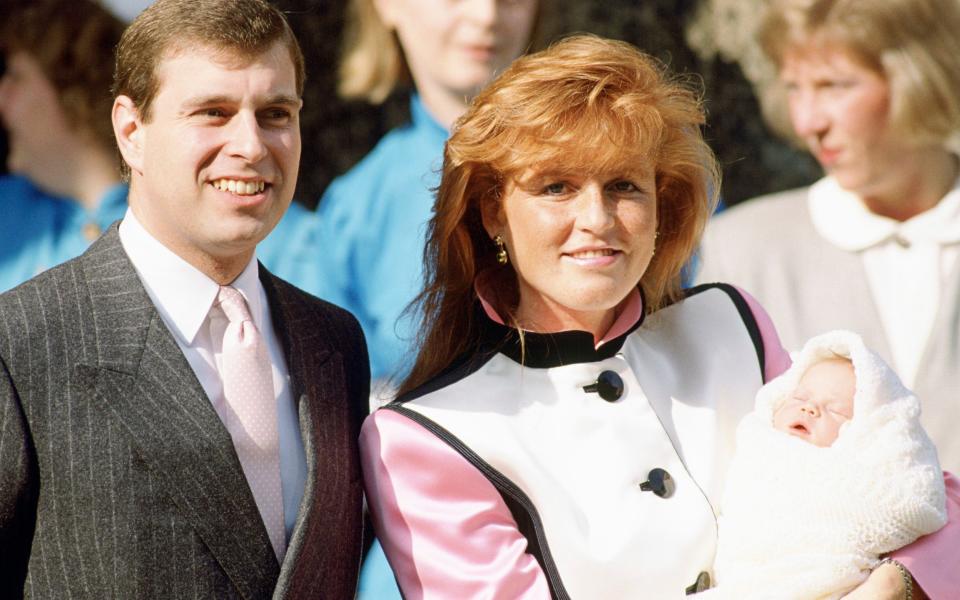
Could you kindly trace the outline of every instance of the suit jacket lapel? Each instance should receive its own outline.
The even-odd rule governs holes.
[[[89,390],[101,409],[109,411],[123,423],[142,459],[164,480],[166,492],[190,522],[244,597],[255,598],[270,596],[280,570],[231,440],[185,357],[143,288],[138,276],[123,250],[115,226],[83,256],[99,353],[77,368],[78,381]]]
[[[278,281],[261,267],[261,279],[269,299],[274,326],[284,350],[294,398],[298,399],[299,420],[308,469],[303,498],[277,586],[275,597],[311,597],[320,592],[329,573],[341,567],[325,557],[337,555],[340,548],[349,547],[350,540],[338,539],[345,531],[362,535],[361,523],[351,523],[353,515],[326,509],[329,507],[350,507],[349,495],[356,493],[359,507],[361,489],[356,444],[356,432],[351,430],[342,355],[332,350],[317,314],[288,284]]]

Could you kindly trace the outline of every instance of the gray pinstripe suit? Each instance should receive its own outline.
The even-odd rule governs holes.
[[[362,491],[355,440],[366,409],[369,380],[366,351],[357,322],[347,313],[302,292],[260,269],[275,327],[286,355],[308,462],[306,490],[285,561],[278,565],[229,437],[182,353],[152,304],[122,248],[115,225],[81,257],[53,269],[0,297],[0,597],[73,598],[352,598],[355,592],[361,551]]]

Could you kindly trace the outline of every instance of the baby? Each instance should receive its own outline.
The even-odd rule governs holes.
[[[800,438],[816,446],[825,447],[832,445],[843,425],[853,417],[856,380],[852,360],[838,355],[833,358],[826,358],[810,366],[801,377],[795,390],[779,404],[773,415],[773,428]]]
[[[919,403],[891,369],[852,332],[835,331],[811,339],[795,359],[793,366],[758,392],[754,411],[746,416],[737,429],[737,449],[728,474],[719,521],[719,541],[714,573],[718,587],[697,596],[705,598],[763,598],[790,599],[839,598],[864,581],[882,556],[942,527],[946,523],[945,490],[935,448],[919,423]]]

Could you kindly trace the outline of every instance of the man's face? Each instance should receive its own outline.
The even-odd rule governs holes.
[[[131,164],[132,175],[131,206],[144,227],[163,244],[202,270],[207,263],[247,263],[256,244],[272,230],[290,204],[295,188],[300,155],[299,112],[302,103],[296,91],[295,72],[287,47],[278,41],[271,49],[249,60],[228,52],[195,45],[170,55],[157,66],[159,89],[152,104],[150,118],[145,123],[137,117],[138,130],[133,134],[137,151]]]

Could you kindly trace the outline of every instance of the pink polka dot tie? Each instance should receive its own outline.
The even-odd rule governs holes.
[[[282,563],[286,548],[279,456],[279,439],[277,425],[277,411],[271,365],[265,342],[253,322],[244,297],[234,288],[222,285],[217,298],[217,303],[229,321],[223,334],[221,373],[226,407],[224,421],[231,436],[245,475],[264,523],[277,558]]]

